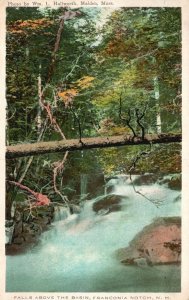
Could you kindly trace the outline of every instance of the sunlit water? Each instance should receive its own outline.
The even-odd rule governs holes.
[[[65,219],[65,211],[62,212],[63,221],[59,215],[50,230],[42,234],[40,244],[25,254],[14,256],[7,256],[7,291],[16,292],[83,292],[176,292],[180,291],[180,266],[175,265],[165,266],[146,266],[142,267],[136,266],[123,266],[116,259],[114,254],[117,249],[128,246],[129,243],[142,228],[149,224],[157,217],[176,216],[180,216],[180,201],[176,200],[181,192],[170,190],[165,186],[156,184],[139,186],[136,188],[150,200],[148,200],[135,192],[129,180],[124,177],[112,180],[107,184],[113,186],[112,193],[122,196],[122,210],[105,215],[99,215],[92,211],[92,204],[100,198],[85,202],[82,212],[78,215],[74,214],[69,216]],[[157,208],[151,201],[157,201],[161,201],[161,205]]]

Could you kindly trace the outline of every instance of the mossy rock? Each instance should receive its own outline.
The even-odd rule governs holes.
[[[179,175],[172,177],[172,178],[168,183],[168,187],[173,190],[181,190],[182,183],[181,182],[181,176],[179,173]]]
[[[106,215],[107,214],[111,212],[121,211],[121,200],[122,200],[121,196],[117,195],[107,195],[102,199],[98,201],[93,204],[93,210],[97,213],[101,213],[99,212],[104,211]]]

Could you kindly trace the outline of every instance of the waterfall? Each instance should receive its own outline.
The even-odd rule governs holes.
[[[6,244],[10,244],[12,243],[12,239],[14,230],[15,225],[14,227],[14,222],[12,221],[6,220],[5,223],[5,238],[6,238],[5,242]]]
[[[68,207],[62,206],[57,206],[55,207],[54,218],[54,222],[55,222],[66,219],[67,218],[70,216],[70,209]]]
[[[160,103],[160,99],[159,84],[157,75],[154,79],[154,90],[155,94],[156,106],[156,119],[157,133],[161,133],[162,122],[161,121]]]
[[[80,193],[81,199],[84,198],[87,193],[87,187],[88,179],[88,175],[86,174],[81,174],[80,185]]]
[[[161,199],[161,204],[158,208],[150,201],[135,192],[128,175],[123,175],[110,179],[107,183],[109,191],[107,196],[103,195],[91,200],[85,201],[82,211],[78,214],[69,215],[67,209],[62,207],[56,212],[56,220],[51,229],[45,232],[41,236],[41,243],[29,251],[24,254],[11,256],[7,256],[7,271],[6,288],[8,292],[172,292],[180,290],[180,267],[176,266],[156,266],[152,267],[142,264],[138,266],[123,266],[115,259],[114,254],[118,249],[127,247],[136,235],[146,226],[152,223],[155,218],[164,217],[180,216],[180,201],[175,201],[181,193],[177,190],[170,190],[166,185],[155,182],[147,185],[145,182],[139,184],[142,180],[139,175],[132,177],[136,182],[136,189],[148,197],[150,200],[157,199]],[[117,197],[120,201],[118,209],[113,211],[107,209],[105,214],[98,214],[94,208],[95,204],[107,199],[111,195]],[[81,190],[82,196],[87,192],[87,175],[83,174],[81,178]],[[164,276],[162,281],[162,272]]]

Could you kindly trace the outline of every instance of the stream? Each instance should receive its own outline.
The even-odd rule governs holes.
[[[42,234],[39,244],[28,251],[24,254],[7,256],[6,285],[7,292],[180,292],[180,284],[181,270],[180,265],[134,266],[126,266],[121,264],[115,257],[115,251],[120,248],[128,246],[130,242],[135,236],[139,232],[147,225],[153,222],[154,218],[164,217],[180,216],[180,191],[170,189],[164,184],[157,183],[137,185],[136,189],[148,199],[135,192],[128,176],[124,175],[120,175],[108,181],[104,192],[121,196],[121,210],[109,213],[102,210],[97,213],[93,210],[93,204],[103,197],[103,195],[94,199],[88,201],[84,201],[81,213],[70,215],[64,208],[60,208],[57,212],[55,219],[49,230]],[[158,208],[153,202],[159,202]],[[85,187],[81,193],[84,193]]]

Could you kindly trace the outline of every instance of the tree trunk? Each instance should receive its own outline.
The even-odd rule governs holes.
[[[22,144],[10,146],[7,146],[6,153],[6,158],[8,159],[34,155],[57,152],[61,152],[78,150],[95,148],[112,147],[116,146],[133,145],[137,145],[148,144],[152,143],[155,144],[162,143],[166,143],[181,142],[181,134],[152,134],[150,135],[146,135],[144,139],[140,137],[136,137],[134,138],[130,135],[115,136],[107,137],[84,138],[83,137],[81,141],[77,139],[56,141],[42,142],[35,143],[31,144]]]
[[[160,110],[159,99],[160,98],[159,85],[158,78],[157,75],[154,79],[154,90],[155,94],[156,106],[156,130],[158,134],[160,134],[162,129],[161,116]]]

